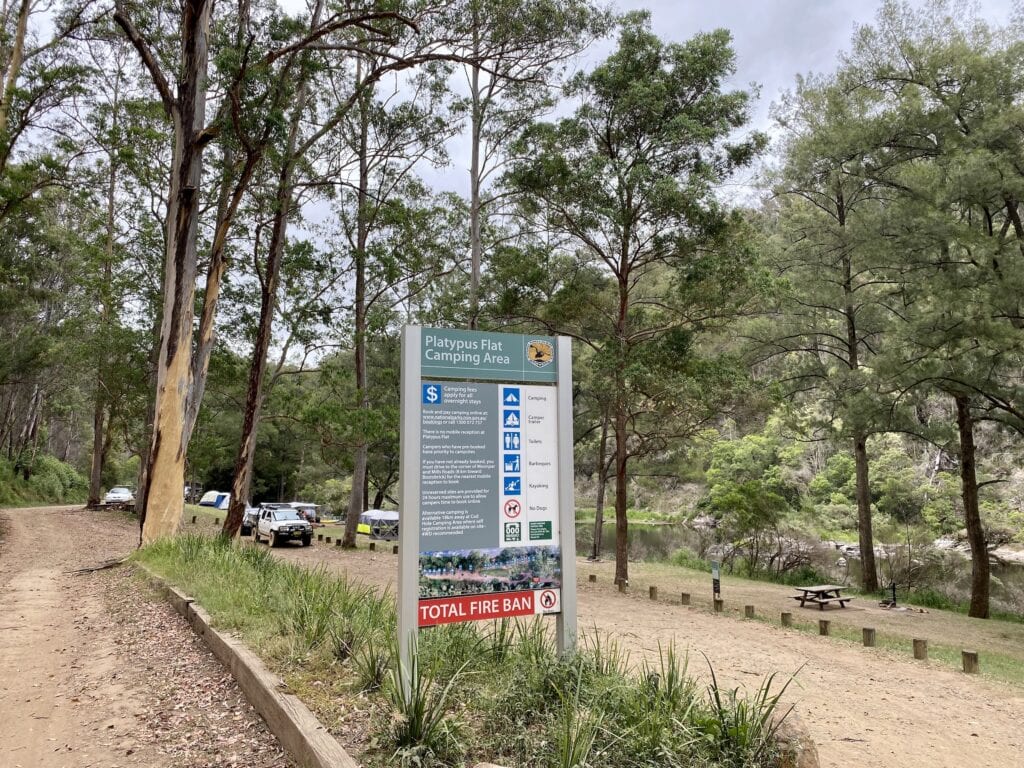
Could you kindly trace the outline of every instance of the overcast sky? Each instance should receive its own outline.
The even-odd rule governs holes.
[[[781,92],[791,88],[797,74],[829,72],[835,68],[838,54],[847,49],[856,25],[874,22],[881,0],[720,0],[709,2],[661,0],[612,0],[622,11],[647,8],[651,11],[653,29],[663,40],[684,41],[697,32],[721,28],[731,31],[737,56],[738,69],[734,84],[742,87],[754,82],[762,87],[755,118],[758,129],[767,126],[769,106]],[[983,16],[997,24],[1004,24],[1011,9],[1011,0],[983,0],[977,4]]]
[[[731,83],[733,87],[748,88],[752,83],[760,88],[760,96],[753,108],[751,127],[762,130],[770,129],[769,109],[781,93],[792,88],[797,74],[830,72],[836,67],[838,53],[848,48],[856,25],[873,22],[882,0],[670,0],[612,0],[615,8],[621,11],[648,9],[651,13],[653,31],[664,40],[682,42],[699,32],[723,27],[732,33],[737,57],[737,72]],[[456,139],[449,146],[451,166],[440,170],[424,168],[421,172],[432,185],[464,194],[468,192],[469,147],[467,141]],[[978,4],[984,17],[997,24],[1004,24],[1011,10],[1012,0],[982,0]],[[580,63],[582,69],[605,58],[614,49],[614,40],[600,41],[588,50]]]

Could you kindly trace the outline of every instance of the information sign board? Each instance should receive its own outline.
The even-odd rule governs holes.
[[[399,637],[403,650],[418,627],[454,622],[531,615],[558,614],[559,646],[566,651],[575,641],[575,559],[572,451],[571,348],[568,339],[410,327],[403,331],[399,609]]]
[[[718,561],[711,561],[713,592],[714,597],[719,597],[721,593],[720,584],[720,567]]]

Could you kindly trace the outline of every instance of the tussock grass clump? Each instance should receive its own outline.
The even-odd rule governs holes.
[[[330,573],[322,568],[310,570],[280,561],[261,546],[197,534],[189,534],[156,542],[137,552],[136,557],[184,589],[204,606],[219,626],[235,630],[258,649],[278,661],[333,663],[363,656],[365,648],[382,646],[385,657],[390,657],[389,645],[395,613],[394,600],[368,587]],[[383,670],[373,675],[380,680]]]
[[[488,760],[505,765],[544,768],[774,768],[778,763],[775,735],[780,721],[780,698],[788,683],[776,687],[774,675],[765,679],[754,695],[722,689],[712,668],[710,686],[702,689],[688,673],[687,656],[673,646],[659,647],[658,658],[631,665],[629,652],[620,640],[594,632],[582,638],[576,654],[560,657],[549,627],[542,619],[443,625],[422,631],[405,673],[409,684],[403,688],[395,637],[395,599],[321,569],[303,569],[275,558],[265,548],[199,535],[185,535],[140,549],[136,557],[196,598],[219,625],[236,630],[281,673],[328,722],[350,721],[353,710],[361,713],[370,736],[358,758],[366,766],[460,766]]]

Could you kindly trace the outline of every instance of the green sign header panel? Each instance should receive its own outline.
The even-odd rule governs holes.
[[[423,327],[421,340],[421,375],[425,378],[448,378],[549,383],[557,383],[556,343],[554,337],[429,328]]]

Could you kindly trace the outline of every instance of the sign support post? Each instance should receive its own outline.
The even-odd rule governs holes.
[[[420,515],[419,510],[421,458],[420,454],[421,428],[418,400],[421,375],[421,326],[404,326],[401,335],[400,408],[400,455],[399,496],[400,522],[399,526],[398,633],[397,641],[401,667],[400,678],[407,694],[409,690],[408,672],[411,668],[411,655],[416,645],[418,629],[417,604],[419,568]]]
[[[558,418],[559,497],[559,525],[561,534],[562,574],[562,584],[566,585],[561,592],[561,610],[556,619],[557,649],[562,657],[574,649],[577,634],[576,561],[575,533],[573,425],[571,339],[560,336],[557,340],[558,392],[557,408]]]

